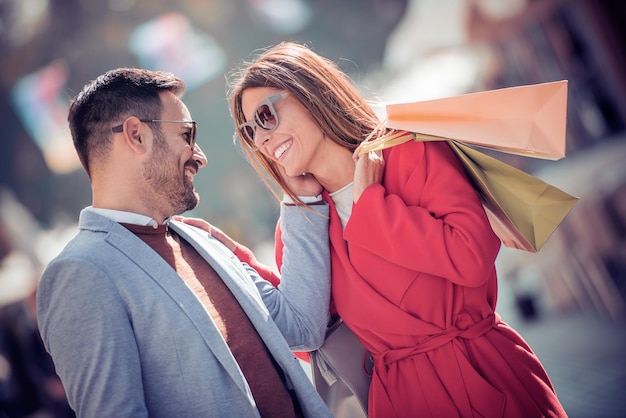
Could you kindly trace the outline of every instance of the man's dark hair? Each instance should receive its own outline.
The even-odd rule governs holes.
[[[90,177],[90,163],[95,158],[102,158],[106,157],[111,147],[112,127],[123,123],[127,117],[134,116],[145,120],[160,119],[163,107],[159,93],[169,91],[181,97],[185,88],[184,81],[170,73],[133,68],[118,68],[107,72],[86,84],[82,90],[73,100],[70,107],[68,118],[69,125],[74,145],[83,166]],[[158,125],[154,125],[154,129],[158,129]]]

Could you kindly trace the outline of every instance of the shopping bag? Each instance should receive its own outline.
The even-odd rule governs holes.
[[[478,150],[457,141],[447,141],[458,156],[480,197],[493,229],[505,246],[533,252],[539,251],[546,241],[573,207],[578,199],[530,174],[509,165]]]
[[[340,318],[328,329],[324,344],[317,350],[310,353],[313,383],[317,391],[335,417],[358,418],[367,418],[369,386],[371,381],[371,368],[373,364],[371,356],[360,342],[356,336]],[[365,373],[370,368],[370,373]]]
[[[566,111],[567,105],[567,80],[499,89],[419,102],[386,105],[387,127],[421,134],[426,137],[451,139],[510,153],[545,159],[557,160],[565,156]]]
[[[494,230],[506,246],[533,252],[538,251],[574,205],[578,199],[531,175],[487,155],[467,144],[530,157],[557,160],[565,156],[567,93],[567,80],[486,91],[427,101],[386,105],[387,116],[385,127],[395,129],[382,137],[369,139],[359,146],[360,155],[400,144],[408,140],[429,141],[448,141],[464,166],[478,193]]]
[[[579,199],[529,174],[460,142],[439,137],[400,131],[363,143],[359,148],[360,155],[398,145],[410,140],[425,141],[446,140],[457,155],[480,197],[493,229],[505,246],[537,253]]]

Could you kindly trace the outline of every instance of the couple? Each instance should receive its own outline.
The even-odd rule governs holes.
[[[477,196],[447,143],[410,142],[381,152],[358,156],[359,143],[386,134],[375,114],[348,79],[333,63],[300,44],[283,43],[264,52],[235,75],[228,99],[238,138],[250,161],[277,195],[283,194],[276,236],[276,255],[281,277],[259,263],[251,252],[205,221],[173,217],[199,204],[192,180],[208,160],[195,142],[196,125],[180,98],[185,86],[172,74],[133,69],[114,69],[86,85],[70,107],[69,122],[76,150],[93,186],[93,204],[80,214],[79,233],[46,269],[38,287],[38,318],[41,334],[78,416],[192,416],[322,417],[331,415],[291,351],[311,351],[321,346],[330,317],[341,316],[375,358],[369,398],[370,417],[457,416],[565,416],[544,368],[524,340],[495,314],[497,283],[494,261],[500,246]]]

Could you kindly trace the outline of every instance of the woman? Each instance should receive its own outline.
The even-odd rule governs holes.
[[[329,229],[331,244],[333,308],[373,354],[374,367],[369,396],[369,416],[374,417],[456,416],[515,417],[566,416],[545,371],[528,344],[496,314],[497,278],[494,262],[500,246],[477,195],[447,142],[408,142],[380,152],[358,156],[359,144],[387,133],[366,101],[336,65],[299,44],[283,43],[264,52],[235,75],[230,94],[230,110],[237,129],[236,136],[253,165],[272,190],[271,180],[285,193],[288,204],[306,205],[318,195],[331,206]],[[283,251],[278,233],[277,254]]]

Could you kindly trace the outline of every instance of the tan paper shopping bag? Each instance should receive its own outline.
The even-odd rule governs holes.
[[[578,199],[547,183],[506,163],[502,162],[458,141],[447,140],[462,163],[480,197],[493,229],[505,246],[532,252],[539,250],[573,207]],[[401,144],[410,140],[426,141],[437,140],[446,140],[445,138],[426,136],[403,131],[394,132],[361,145],[359,149],[360,154],[380,150]]]
[[[538,158],[557,160],[565,156],[566,111],[567,107],[567,80],[547,83],[493,90],[413,103],[386,104],[387,127],[421,134],[427,137],[452,139],[501,151]]]
[[[578,199],[528,173],[520,170],[457,141],[448,141],[463,164],[465,169],[480,197],[494,231],[506,246],[532,252],[538,251],[563,220],[576,203]]]

